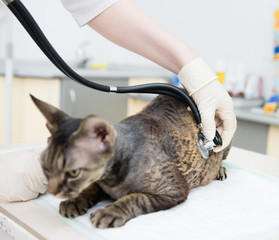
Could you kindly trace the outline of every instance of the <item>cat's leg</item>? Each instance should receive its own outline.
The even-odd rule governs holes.
[[[223,181],[227,178],[226,169],[226,168],[221,166],[217,174],[216,179],[216,180],[220,180]]]
[[[224,181],[227,177],[226,170],[226,168],[221,166],[217,174],[215,179],[218,180]],[[221,152],[223,153],[222,160],[226,160],[227,157],[229,153],[230,149],[232,145],[232,140],[231,143]]]
[[[75,198],[69,199],[60,203],[59,210],[60,214],[65,217],[72,218],[85,214],[87,211],[89,209],[99,202],[100,201],[104,199],[107,199],[108,197],[97,185],[93,183],[87,188],[83,191]]]
[[[168,209],[186,200],[188,193],[189,192],[185,191],[184,196],[179,197],[167,196],[163,196],[150,194],[138,193],[133,193],[125,196],[118,200],[114,203],[104,209],[97,210],[97,211],[91,214],[90,219],[93,225],[98,228],[106,228],[119,227],[125,224],[129,220],[137,216],[144,214],[158,211]]]

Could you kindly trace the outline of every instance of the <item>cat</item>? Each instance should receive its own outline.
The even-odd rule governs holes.
[[[116,124],[111,125],[105,120],[92,114],[82,119],[71,117],[61,110],[32,96],[32,100],[47,120],[47,127],[51,134],[48,140],[48,144],[41,156],[41,166],[48,180],[48,192],[56,196],[69,199],[60,203],[59,210],[61,215],[69,218],[73,218],[86,213],[88,209],[104,199],[114,199],[113,203],[105,208],[98,210],[90,215],[91,222],[97,228],[110,228],[122,226],[129,220],[139,215],[169,209],[185,201],[189,193],[190,189],[207,184],[216,179],[223,180],[227,178],[226,169],[220,164],[228,155],[231,145],[219,153],[211,152],[209,159],[203,159],[200,153],[197,142],[198,128],[191,112],[187,110],[186,104],[172,97],[159,95],[138,114],[131,116]]]

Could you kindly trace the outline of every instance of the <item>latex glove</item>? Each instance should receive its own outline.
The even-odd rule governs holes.
[[[205,137],[209,140],[213,140],[217,125],[217,130],[221,136],[223,142],[222,146],[214,148],[214,151],[217,152],[222,150],[229,145],[236,129],[236,117],[234,112],[232,99],[217,79],[216,75],[201,58],[197,58],[183,67],[178,75],[180,81],[192,97],[198,107],[201,117]]]
[[[43,149],[34,149],[30,150],[27,150],[8,153],[0,155],[0,202],[6,202],[25,201],[36,198],[40,194],[46,193],[47,187],[47,180],[41,168],[39,160],[40,154]]]

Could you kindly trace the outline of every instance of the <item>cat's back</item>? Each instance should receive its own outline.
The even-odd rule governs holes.
[[[166,132],[173,133],[177,130],[182,134],[181,130],[182,131],[187,131],[187,135],[191,132],[196,133],[198,132],[197,124],[196,123],[191,112],[187,110],[188,105],[185,103],[175,98],[162,95],[160,95],[152,101],[141,111],[137,114],[132,116],[125,119],[120,123],[130,125],[137,129],[139,127],[144,130],[149,129],[145,126],[152,125],[157,128],[157,131],[162,131]]]
[[[155,119],[160,120],[166,121],[166,124],[171,124],[172,128],[174,126],[178,126],[180,127],[186,123],[191,124],[195,122],[193,117],[190,111],[187,110],[188,105],[185,103],[175,98],[167,96],[161,95],[160,95],[154,99],[149,105],[140,112],[140,114],[144,114],[149,116]]]

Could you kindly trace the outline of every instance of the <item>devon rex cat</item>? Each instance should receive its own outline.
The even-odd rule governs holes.
[[[198,129],[191,112],[187,111],[186,104],[176,99],[166,96],[159,96],[138,114],[127,118],[117,124],[111,125],[104,119],[91,115],[83,119],[72,118],[62,111],[31,96],[34,102],[47,120],[47,127],[52,135],[48,140],[48,145],[41,157],[42,168],[48,180],[48,191],[56,196],[70,198],[60,204],[60,212],[63,216],[71,218],[84,214],[99,201],[109,198],[116,200],[110,206],[92,213],[90,219],[95,227],[100,228],[118,227],[123,225],[129,220],[139,215],[171,208],[186,200],[189,190],[195,187],[208,184],[215,179],[222,180],[226,178],[225,168],[221,167],[221,162],[227,157],[230,146],[218,153],[212,152],[208,159],[203,159],[198,148],[197,139]]]

